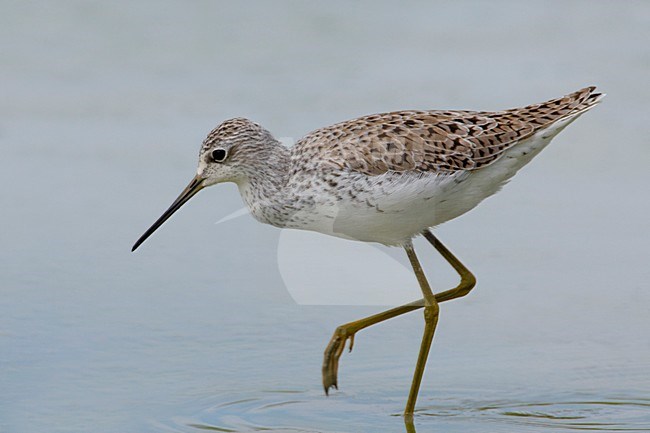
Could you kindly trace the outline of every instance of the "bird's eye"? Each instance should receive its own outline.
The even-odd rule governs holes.
[[[225,149],[221,148],[217,148],[211,152],[211,156],[214,162],[222,162],[226,159],[227,155],[227,151]]]

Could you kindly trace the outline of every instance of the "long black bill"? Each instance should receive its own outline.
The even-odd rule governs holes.
[[[203,188],[203,179],[195,176],[186,188],[182,192],[172,204],[163,214],[137,241],[132,248],[132,252],[134,251],[169,218],[185,203]]]

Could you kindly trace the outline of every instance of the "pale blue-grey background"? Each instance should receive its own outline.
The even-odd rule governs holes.
[[[321,353],[336,325],[380,310],[375,306],[301,306],[294,304],[277,269],[279,231],[244,217],[214,226],[214,222],[242,206],[236,188],[230,184],[202,192],[133,255],[129,248],[193,176],[199,142],[218,122],[241,114],[261,123],[279,137],[298,137],[317,127],[372,112],[410,108],[501,109],[549,99],[594,83],[609,94],[603,104],[574,123],[500,193],[467,215],[438,229],[439,235],[478,275],[479,285],[467,298],[444,305],[419,403],[418,432],[506,432],[650,430],[650,293],[648,286],[650,123],[650,3],[641,1],[495,2],[179,2],[2,1],[0,17],[0,432],[194,432],[212,428],[218,431],[401,432],[403,408],[421,335],[422,318],[418,312],[358,334],[354,353],[343,355],[339,392],[325,399],[320,386]],[[434,286],[447,289],[455,275],[421,241],[418,246]],[[322,250],[310,268],[298,272],[336,272]],[[349,292],[364,275],[349,279]]]

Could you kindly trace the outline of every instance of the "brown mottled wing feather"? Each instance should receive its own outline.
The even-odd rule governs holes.
[[[563,97],[525,107],[496,112],[452,111],[404,111],[371,115],[316,130],[299,141],[292,152],[294,160],[318,160],[321,168],[346,169],[369,175],[378,175],[388,171],[447,172],[478,169],[496,161],[503,152],[525,138],[559,120],[586,110],[596,103],[600,94],[594,93],[595,87],[589,87]]]

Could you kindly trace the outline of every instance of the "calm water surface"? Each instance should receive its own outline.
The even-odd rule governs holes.
[[[325,398],[320,383],[321,354],[336,325],[382,310],[380,298],[355,296],[355,286],[376,287],[378,293],[400,293],[405,302],[416,298],[415,280],[406,273],[400,288],[391,286],[404,261],[401,252],[378,247],[341,261],[350,244],[312,239],[286,244],[283,233],[245,216],[213,224],[243,206],[234,185],[219,186],[201,193],[133,255],[129,248],[193,176],[199,142],[212,127],[225,118],[244,115],[262,123],[280,137],[297,137],[317,127],[370,112],[408,108],[504,108],[552,98],[592,83],[610,94],[604,104],[575,123],[498,195],[469,214],[440,228],[437,233],[477,275],[480,283],[468,298],[442,305],[441,318],[423,384],[415,423],[418,432],[503,432],[650,431],[649,196],[650,6],[643,2],[504,3],[415,4],[398,8],[390,4],[219,3],[141,2],[136,5],[87,2],[37,3],[8,1],[0,18],[1,69],[0,128],[2,199],[0,250],[0,432],[198,432],[202,431],[405,432],[401,417],[421,337],[422,315],[416,312],[359,333],[353,352],[342,356],[338,391]],[[342,276],[328,305],[297,305],[292,280],[324,281],[334,273]],[[422,242],[416,243],[434,286],[443,289],[455,283],[455,274]],[[294,264],[289,279],[278,264]]]

